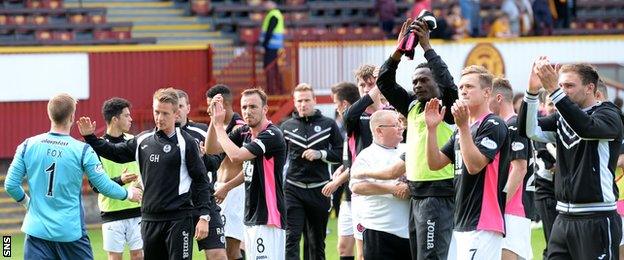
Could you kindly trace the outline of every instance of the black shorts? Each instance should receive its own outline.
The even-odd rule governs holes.
[[[366,228],[363,233],[363,253],[364,259],[369,260],[403,259],[410,259],[411,255],[409,243],[409,239],[400,237],[386,232]]]
[[[192,250],[194,231],[195,230],[192,217],[166,221],[146,221],[144,219],[141,223],[141,232],[144,243],[143,250],[145,259],[191,259],[193,250]]]
[[[615,210],[610,212],[598,213],[587,215],[568,215],[561,213],[556,217],[548,244],[548,259],[619,259],[619,246],[622,236],[622,222],[621,218]]]
[[[210,212],[209,232],[208,237],[197,241],[198,249],[199,251],[203,250],[220,249],[225,249],[225,238],[223,224],[220,212],[215,210]],[[194,224],[196,225],[199,220],[198,216],[194,218]]]

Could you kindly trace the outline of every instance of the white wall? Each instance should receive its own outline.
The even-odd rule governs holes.
[[[63,92],[67,93],[78,99],[87,99],[89,96],[89,68],[88,55],[85,53],[70,53],[66,54],[10,54],[0,55],[0,89],[3,93],[0,96],[0,102],[27,101],[38,101],[49,100],[50,97],[58,93]]]

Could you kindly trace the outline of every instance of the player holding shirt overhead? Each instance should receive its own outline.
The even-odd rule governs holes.
[[[223,150],[232,162],[243,162],[243,174],[238,175],[233,184],[245,182],[245,222],[246,228],[245,233],[246,259],[285,259],[285,209],[282,185],[283,167],[286,161],[286,146],[281,130],[267,119],[266,114],[268,110],[266,93],[259,89],[247,89],[241,93],[241,109],[243,117],[247,125],[239,128],[228,135],[223,126],[223,121],[225,114],[223,107],[223,99],[219,94],[213,98],[211,106],[211,123],[207,141],[209,145],[207,153],[219,153]]]
[[[430,168],[435,171],[450,163],[454,164],[455,173],[454,184],[456,193],[455,198],[454,230],[449,252],[449,259],[500,259],[502,238],[505,232],[503,215],[504,209],[504,195],[502,191],[506,182],[509,168],[509,147],[506,122],[489,111],[488,101],[492,93],[492,76],[484,67],[472,65],[464,69],[459,84],[459,100],[450,108],[458,128],[451,138],[442,148],[438,148],[436,128],[444,116],[445,108],[440,109],[439,100],[433,99],[426,104],[425,117],[428,132],[426,157]]]
[[[53,256],[63,259],[93,259],[92,249],[86,232],[81,198],[83,174],[86,174],[91,183],[103,194],[112,198],[121,200],[126,198],[136,202],[141,200],[141,191],[136,188],[126,190],[111,180],[106,174],[97,156],[90,146],[73,138],[69,135],[75,116],[76,100],[67,94],[59,94],[50,99],[47,108],[51,126],[50,131],[27,139],[17,147],[16,153],[10,166],[4,186],[6,191],[12,198],[25,206],[27,210],[21,230],[26,234],[24,249],[24,259],[47,259]],[[25,177],[28,183],[30,196],[26,194],[21,185]]]
[[[511,145],[510,157],[511,163],[507,183],[505,187],[506,195],[505,220],[506,235],[503,241],[503,249],[502,253],[503,259],[530,259],[533,255],[531,245],[531,220],[534,216],[535,207],[534,202],[533,166],[530,162],[533,155],[532,143],[525,137],[521,137],[518,128],[517,115],[515,114],[512,101],[513,97],[513,90],[508,80],[501,78],[496,78],[493,82],[493,90],[489,105],[491,111],[506,121]]]

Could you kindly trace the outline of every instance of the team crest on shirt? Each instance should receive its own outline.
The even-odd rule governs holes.
[[[358,231],[359,232],[361,233],[365,231],[365,228],[362,224],[358,223],[356,227]]]
[[[511,149],[512,147],[512,151],[519,151],[523,149],[525,148],[523,147],[525,147],[523,143],[519,142],[512,142]]]
[[[171,145],[167,144],[163,147],[163,151],[166,153],[167,153],[171,151]]]
[[[103,168],[102,164],[98,164],[95,168],[95,172],[100,173],[105,173],[104,169]]]
[[[315,132],[317,133],[321,131],[321,127],[319,126],[315,126],[314,129]]]
[[[484,137],[480,142],[481,145],[491,150],[493,150],[497,148],[497,143],[489,138],[488,137]]]

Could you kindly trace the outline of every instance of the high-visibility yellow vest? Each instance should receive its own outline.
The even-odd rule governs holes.
[[[277,9],[273,9],[268,12],[263,21],[262,26],[262,32],[260,38],[260,43],[264,42],[265,35],[267,32],[269,26],[269,22],[272,17],[275,17],[278,21],[276,26],[273,31],[271,38],[269,40],[267,47],[271,49],[279,49],[283,47],[284,43],[284,33],[285,29],[284,24],[284,19],[282,13]]]

